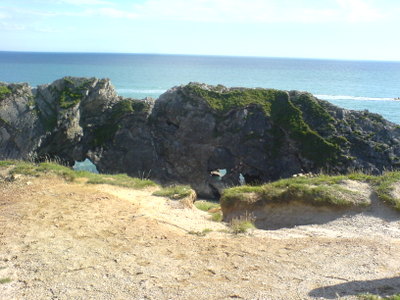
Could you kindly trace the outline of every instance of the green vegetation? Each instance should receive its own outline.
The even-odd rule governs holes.
[[[218,203],[209,201],[201,200],[197,201],[194,204],[196,208],[201,210],[207,212],[212,209],[218,208],[221,206]]]
[[[200,201],[195,201],[194,204],[197,209],[207,212],[211,215],[211,220],[217,222],[221,222],[223,218],[222,212],[220,210],[220,204],[215,202],[202,200],[198,200]]]
[[[254,220],[253,216],[248,215],[244,215],[244,216],[237,217],[232,219],[229,224],[231,230],[233,234],[246,233],[248,230],[255,229]]]
[[[150,106],[145,102],[141,100],[132,99],[128,98],[118,102],[113,106],[112,111],[108,119],[105,124],[96,128],[94,132],[93,146],[100,146],[112,139],[117,131],[120,127],[119,123],[123,117],[134,113],[138,113],[147,112]]]
[[[234,108],[245,107],[251,104],[257,104],[261,106],[266,114],[269,115],[271,110],[271,102],[277,97],[281,96],[286,96],[286,92],[272,89],[236,89],[225,92],[221,92],[221,89],[217,87],[216,89],[210,90],[203,89],[203,88],[196,84],[189,84],[184,88],[190,93],[204,98],[212,109],[219,112],[226,112]]]
[[[291,100],[297,108],[298,107],[305,115],[312,117],[308,123],[312,123],[317,124],[318,128],[313,128],[316,130],[321,130],[330,132],[335,130],[334,124],[335,120],[319,102],[310,94],[306,93],[303,93]]]
[[[73,107],[79,103],[83,99],[85,91],[88,90],[92,81],[91,80],[75,81],[70,77],[66,77],[63,79],[64,83],[63,88],[60,92],[54,85],[49,86],[49,89],[55,97],[58,95],[58,104],[60,109],[65,110]],[[45,116],[42,111],[40,111],[38,107],[35,107],[35,111],[39,117],[46,131],[51,131],[57,126],[58,114],[58,109],[49,105],[48,108],[51,113]],[[29,106],[33,106],[36,104],[34,99],[30,96],[28,104]]]
[[[193,95],[203,98],[218,116],[232,109],[245,107],[251,104],[255,104],[261,106],[265,114],[271,117],[274,123],[271,132],[276,142],[274,144],[277,149],[271,149],[273,154],[279,153],[279,149],[283,146],[282,139],[285,133],[297,142],[303,156],[312,160],[320,167],[324,167],[329,163],[336,162],[341,156],[340,146],[344,141],[329,140],[322,137],[305,122],[301,108],[309,113],[311,118],[316,118],[322,127],[326,127],[330,131],[334,130],[333,119],[329,114],[317,101],[313,99],[307,94],[301,95],[292,101],[289,97],[288,93],[284,91],[269,89],[232,89],[228,91],[222,91],[218,88],[210,89],[205,89],[197,84],[190,84],[185,87],[186,92],[191,96],[188,98],[193,100]],[[296,106],[293,101],[298,105]]]
[[[235,187],[224,190],[221,200],[221,205],[225,207],[231,207],[235,205],[245,204],[249,204],[257,202],[264,203],[287,203],[291,201],[298,201],[309,204],[318,206],[322,205],[339,207],[360,206],[364,206],[368,205],[367,199],[363,199],[358,193],[344,187],[341,183],[346,180],[351,180],[368,183],[380,200],[390,205],[400,212],[400,199],[393,194],[395,184],[400,184],[400,172],[387,172],[382,175],[376,176],[360,173],[353,173],[346,175],[332,176],[324,175],[320,175],[313,177],[298,177],[285,179],[257,186],[251,186],[247,185]]]
[[[165,187],[159,190],[154,192],[153,195],[157,196],[166,197],[171,198],[169,199],[177,200],[185,198],[193,194],[194,191],[192,190],[190,186],[184,185],[175,185],[173,186]]]
[[[150,108],[149,107],[147,103],[141,100],[139,100],[127,98],[120,101],[116,103],[112,109],[111,118],[113,121],[118,120],[128,114],[135,112],[142,112],[146,111]]]
[[[222,222],[223,218],[223,215],[221,211],[219,211],[210,213],[211,215],[211,220],[215,222]]]
[[[70,88],[65,88],[61,93],[59,100],[59,104],[61,108],[66,109],[73,107],[81,101],[82,95],[78,93],[74,93]]]
[[[400,198],[396,198],[393,194],[395,183],[400,184],[400,172],[387,172],[380,176],[376,177],[375,180],[375,191],[379,199],[391,205],[395,208],[400,211]]]
[[[304,120],[301,110],[295,106],[285,93],[285,97],[281,97],[272,102],[271,107],[271,117],[274,122],[274,125],[286,131],[291,138],[297,142],[302,155],[314,161],[318,166],[323,167],[327,163],[336,161],[340,155],[340,146],[336,144],[333,144],[320,136],[317,132],[312,130]]]
[[[355,192],[345,189],[338,184],[345,179],[345,176],[331,176],[321,175],[321,176],[309,178],[305,177],[300,177],[285,179],[259,186],[242,186],[226,189],[222,195],[221,202],[225,207],[229,207],[233,205],[237,202],[254,202],[259,201],[275,203],[295,201],[299,201],[314,205],[348,206],[353,205],[361,205],[366,203],[356,203],[350,200],[356,196]]]
[[[16,161],[11,161],[12,160],[8,161],[0,161],[0,167],[8,167],[12,166],[16,164]]]
[[[11,94],[11,90],[6,86],[0,86],[0,100],[2,100],[6,98],[7,96]]]
[[[1,278],[0,280],[0,284],[4,284],[9,283],[12,281],[11,279],[7,277],[8,278]]]
[[[67,109],[72,107],[79,103],[82,99],[83,97],[83,92],[88,89],[88,85],[90,84],[90,80],[86,80],[78,86],[76,88],[76,82],[74,82],[71,78],[67,77],[65,78],[64,79],[64,88],[61,92],[59,99],[59,104],[60,108]]]
[[[0,124],[3,125],[9,125],[9,122],[8,122],[2,118],[0,116]]]
[[[113,175],[101,174],[97,174],[85,171],[77,171],[78,177],[84,177],[90,179],[86,182],[89,184],[106,184],[120,186],[129,188],[140,189],[153,186],[157,186],[153,181],[146,179],[142,179],[131,177],[125,174],[117,174]]]
[[[53,115],[49,116],[46,118],[43,117],[41,113],[39,113],[39,117],[42,122],[43,126],[44,124],[44,129],[47,131],[52,131],[57,125],[57,115],[55,112]]]
[[[12,170],[10,170],[10,174],[20,174],[38,177],[45,174],[53,174],[62,177],[68,181],[74,181],[79,178],[87,179],[87,184],[106,184],[138,189],[140,189],[152,186],[157,186],[153,181],[131,177],[125,174],[117,174],[113,175],[105,174],[97,174],[86,171],[75,171],[68,167],[52,162],[45,162],[37,164],[21,161],[0,161],[0,167],[7,167],[14,166]]]

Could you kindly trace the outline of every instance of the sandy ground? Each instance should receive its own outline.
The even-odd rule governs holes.
[[[400,294],[400,215],[374,200],[370,209],[364,213],[344,215],[325,224],[300,226],[273,230],[255,230],[249,234],[235,235],[228,232],[225,224],[208,221],[208,214],[195,209],[182,208],[179,203],[151,195],[151,191],[138,191],[115,187],[65,183],[59,178],[21,178],[12,183],[0,182],[0,278],[10,278],[12,282],[0,284],[0,299],[231,299],[357,299],[356,295],[367,292],[382,295]],[[205,229],[213,230],[204,236],[193,234]]]

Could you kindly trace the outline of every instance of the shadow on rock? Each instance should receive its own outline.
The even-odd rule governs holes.
[[[350,296],[354,296],[362,294],[367,294],[378,295],[382,297],[386,297],[394,295],[400,292],[400,277],[396,277],[392,278],[387,278],[374,280],[356,281],[352,281],[340,284],[330,286],[326,286],[313,290],[308,294],[312,297],[324,298],[329,299],[335,299],[339,297]]]

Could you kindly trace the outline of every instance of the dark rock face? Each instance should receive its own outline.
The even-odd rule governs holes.
[[[0,95],[0,159],[39,159],[57,157],[70,164],[77,160],[92,159],[99,171],[109,173],[124,172],[132,176],[149,177],[164,183],[176,183],[189,184],[203,197],[218,197],[224,187],[240,184],[240,177],[248,183],[260,183],[304,172],[319,172],[344,173],[353,170],[362,170],[376,173],[400,167],[400,130],[398,126],[387,121],[375,114],[345,110],[318,99],[308,93],[293,91],[289,92],[274,90],[215,87],[199,84],[193,84],[172,88],[155,101],[151,99],[137,100],[117,96],[108,79],[65,78],[32,90],[27,84],[0,84],[6,92]],[[216,170],[227,170],[224,176],[215,176]]]

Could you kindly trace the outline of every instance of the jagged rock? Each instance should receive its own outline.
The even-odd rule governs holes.
[[[230,88],[193,83],[184,86],[174,87],[155,100],[148,98],[141,100],[119,97],[108,79],[66,77],[49,84],[32,89],[26,84],[1,84],[0,103],[0,159],[16,158],[23,159],[34,158],[39,160],[56,157],[69,164],[89,158],[94,162],[100,172],[114,173],[120,172],[139,177],[149,177],[163,183],[191,184],[200,197],[218,197],[224,187],[240,184],[242,178],[248,183],[260,183],[301,173],[317,172],[344,173],[354,169],[377,173],[400,166],[400,127],[385,120],[381,116],[364,111],[359,112],[342,109],[304,92],[260,89]],[[217,176],[219,170],[226,170],[225,176]]]

